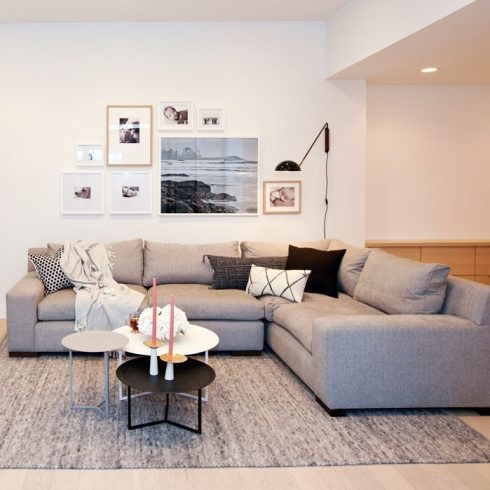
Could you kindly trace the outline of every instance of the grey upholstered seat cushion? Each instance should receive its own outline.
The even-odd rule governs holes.
[[[397,257],[380,250],[373,250],[368,258],[360,276],[354,292],[354,298],[390,314],[434,314],[440,312],[444,301],[446,291],[449,266],[440,264],[422,263],[407,259]]]
[[[341,293],[338,298],[334,298],[322,295],[325,300],[285,304],[276,306],[272,314],[272,321],[284,328],[290,333],[310,352],[312,352],[313,322],[318,318],[335,315],[383,315],[382,312],[370,306],[355,300],[348,295]]]
[[[43,298],[38,305],[38,317],[40,321],[64,321],[75,320],[75,301],[76,295],[73,289],[65,289],[49,295]],[[144,287],[137,285],[130,284],[129,287],[146,295],[147,291]]]
[[[354,291],[360,276],[368,257],[372,250],[365,248],[355,246],[348,244],[336,239],[332,239],[328,248],[329,251],[336,250],[346,250],[339,268],[338,277],[338,281],[339,291],[345,292],[351,296],[354,296]]]
[[[256,298],[264,305],[265,310],[264,312],[266,320],[271,321],[273,320],[273,313],[276,308],[282,305],[287,304],[293,304],[293,302],[281,297],[267,295]],[[315,293],[305,292],[302,299],[302,303],[321,302],[328,302],[331,298],[323,294]]]
[[[199,244],[184,244],[162,243],[147,241],[145,245],[144,256],[144,284],[147,288],[152,286],[152,279],[156,278],[158,284],[173,284],[177,283],[200,284],[212,284],[213,270],[208,260],[204,259],[204,255],[210,255],[234,257],[239,257],[239,242],[235,241],[219,243]]]
[[[170,293],[174,293],[176,306],[183,310],[186,314],[189,320],[260,320],[264,318],[264,309],[263,304],[243,291],[232,289],[214,290],[209,285],[199,284],[166,284],[157,286],[157,304],[162,307],[169,303]],[[152,296],[152,287],[149,291],[149,295],[150,301]]]
[[[331,240],[327,239],[323,240],[304,242],[265,242],[245,241],[240,243],[241,252],[243,257],[251,258],[252,257],[277,257],[288,256],[289,248],[289,244],[299,247],[307,247],[325,251],[327,251]]]

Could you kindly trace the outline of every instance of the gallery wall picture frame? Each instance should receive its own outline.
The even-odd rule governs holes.
[[[263,181],[263,214],[297,214],[301,213],[301,181]]]
[[[129,215],[134,214],[152,214],[152,171],[110,171],[109,194],[109,214],[125,214]]]
[[[197,129],[200,131],[221,131],[225,130],[225,126],[226,122],[225,117],[225,109],[217,107],[211,107],[199,107],[197,110]]]
[[[61,189],[60,193],[61,199],[60,206],[62,215],[95,215],[104,213],[103,193],[103,173],[99,171],[67,171],[61,173]]]
[[[99,167],[104,165],[103,156],[103,144],[76,144],[76,165],[82,167],[92,167],[99,166]]]
[[[160,100],[158,104],[158,127],[159,131],[181,131],[192,130],[194,127],[194,105],[192,101]]]
[[[115,165],[152,166],[153,128],[153,107],[150,105],[107,105],[106,122],[106,161],[109,166]]]
[[[173,137],[165,136],[160,138],[160,215],[171,216],[258,216],[259,164],[259,141],[257,137],[181,137]]]

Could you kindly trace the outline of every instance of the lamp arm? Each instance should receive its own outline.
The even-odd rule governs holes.
[[[309,148],[299,164],[300,168],[301,166],[313,147],[321,135],[323,131],[327,128],[328,128],[328,122],[324,124],[324,125]]]

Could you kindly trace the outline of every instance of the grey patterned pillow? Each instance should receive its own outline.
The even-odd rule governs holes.
[[[45,288],[45,295],[51,294],[60,290],[72,288],[74,286],[66,276],[60,265],[60,259],[63,252],[63,247],[56,252],[54,256],[47,254],[28,254],[28,257],[31,261],[35,269]]]
[[[246,258],[230,257],[206,255],[211,265],[213,272],[212,289],[238,289],[245,290],[247,285],[252,264],[273,269],[285,269],[287,257],[268,257]]]

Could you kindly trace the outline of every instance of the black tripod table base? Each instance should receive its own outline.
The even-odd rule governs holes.
[[[132,424],[131,395],[131,387],[128,385],[128,394],[127,398],[128,406],[128,421],[127,426],[129,430],[132,430],[162,424],[168,424],[194,433],[201,434],[202,428],[202,389],[198,389],[198,413],[197,428],[184,425],[168,419],[169,403],[169,393],[166,393],[165,415],[163,419],[137,424]]]

